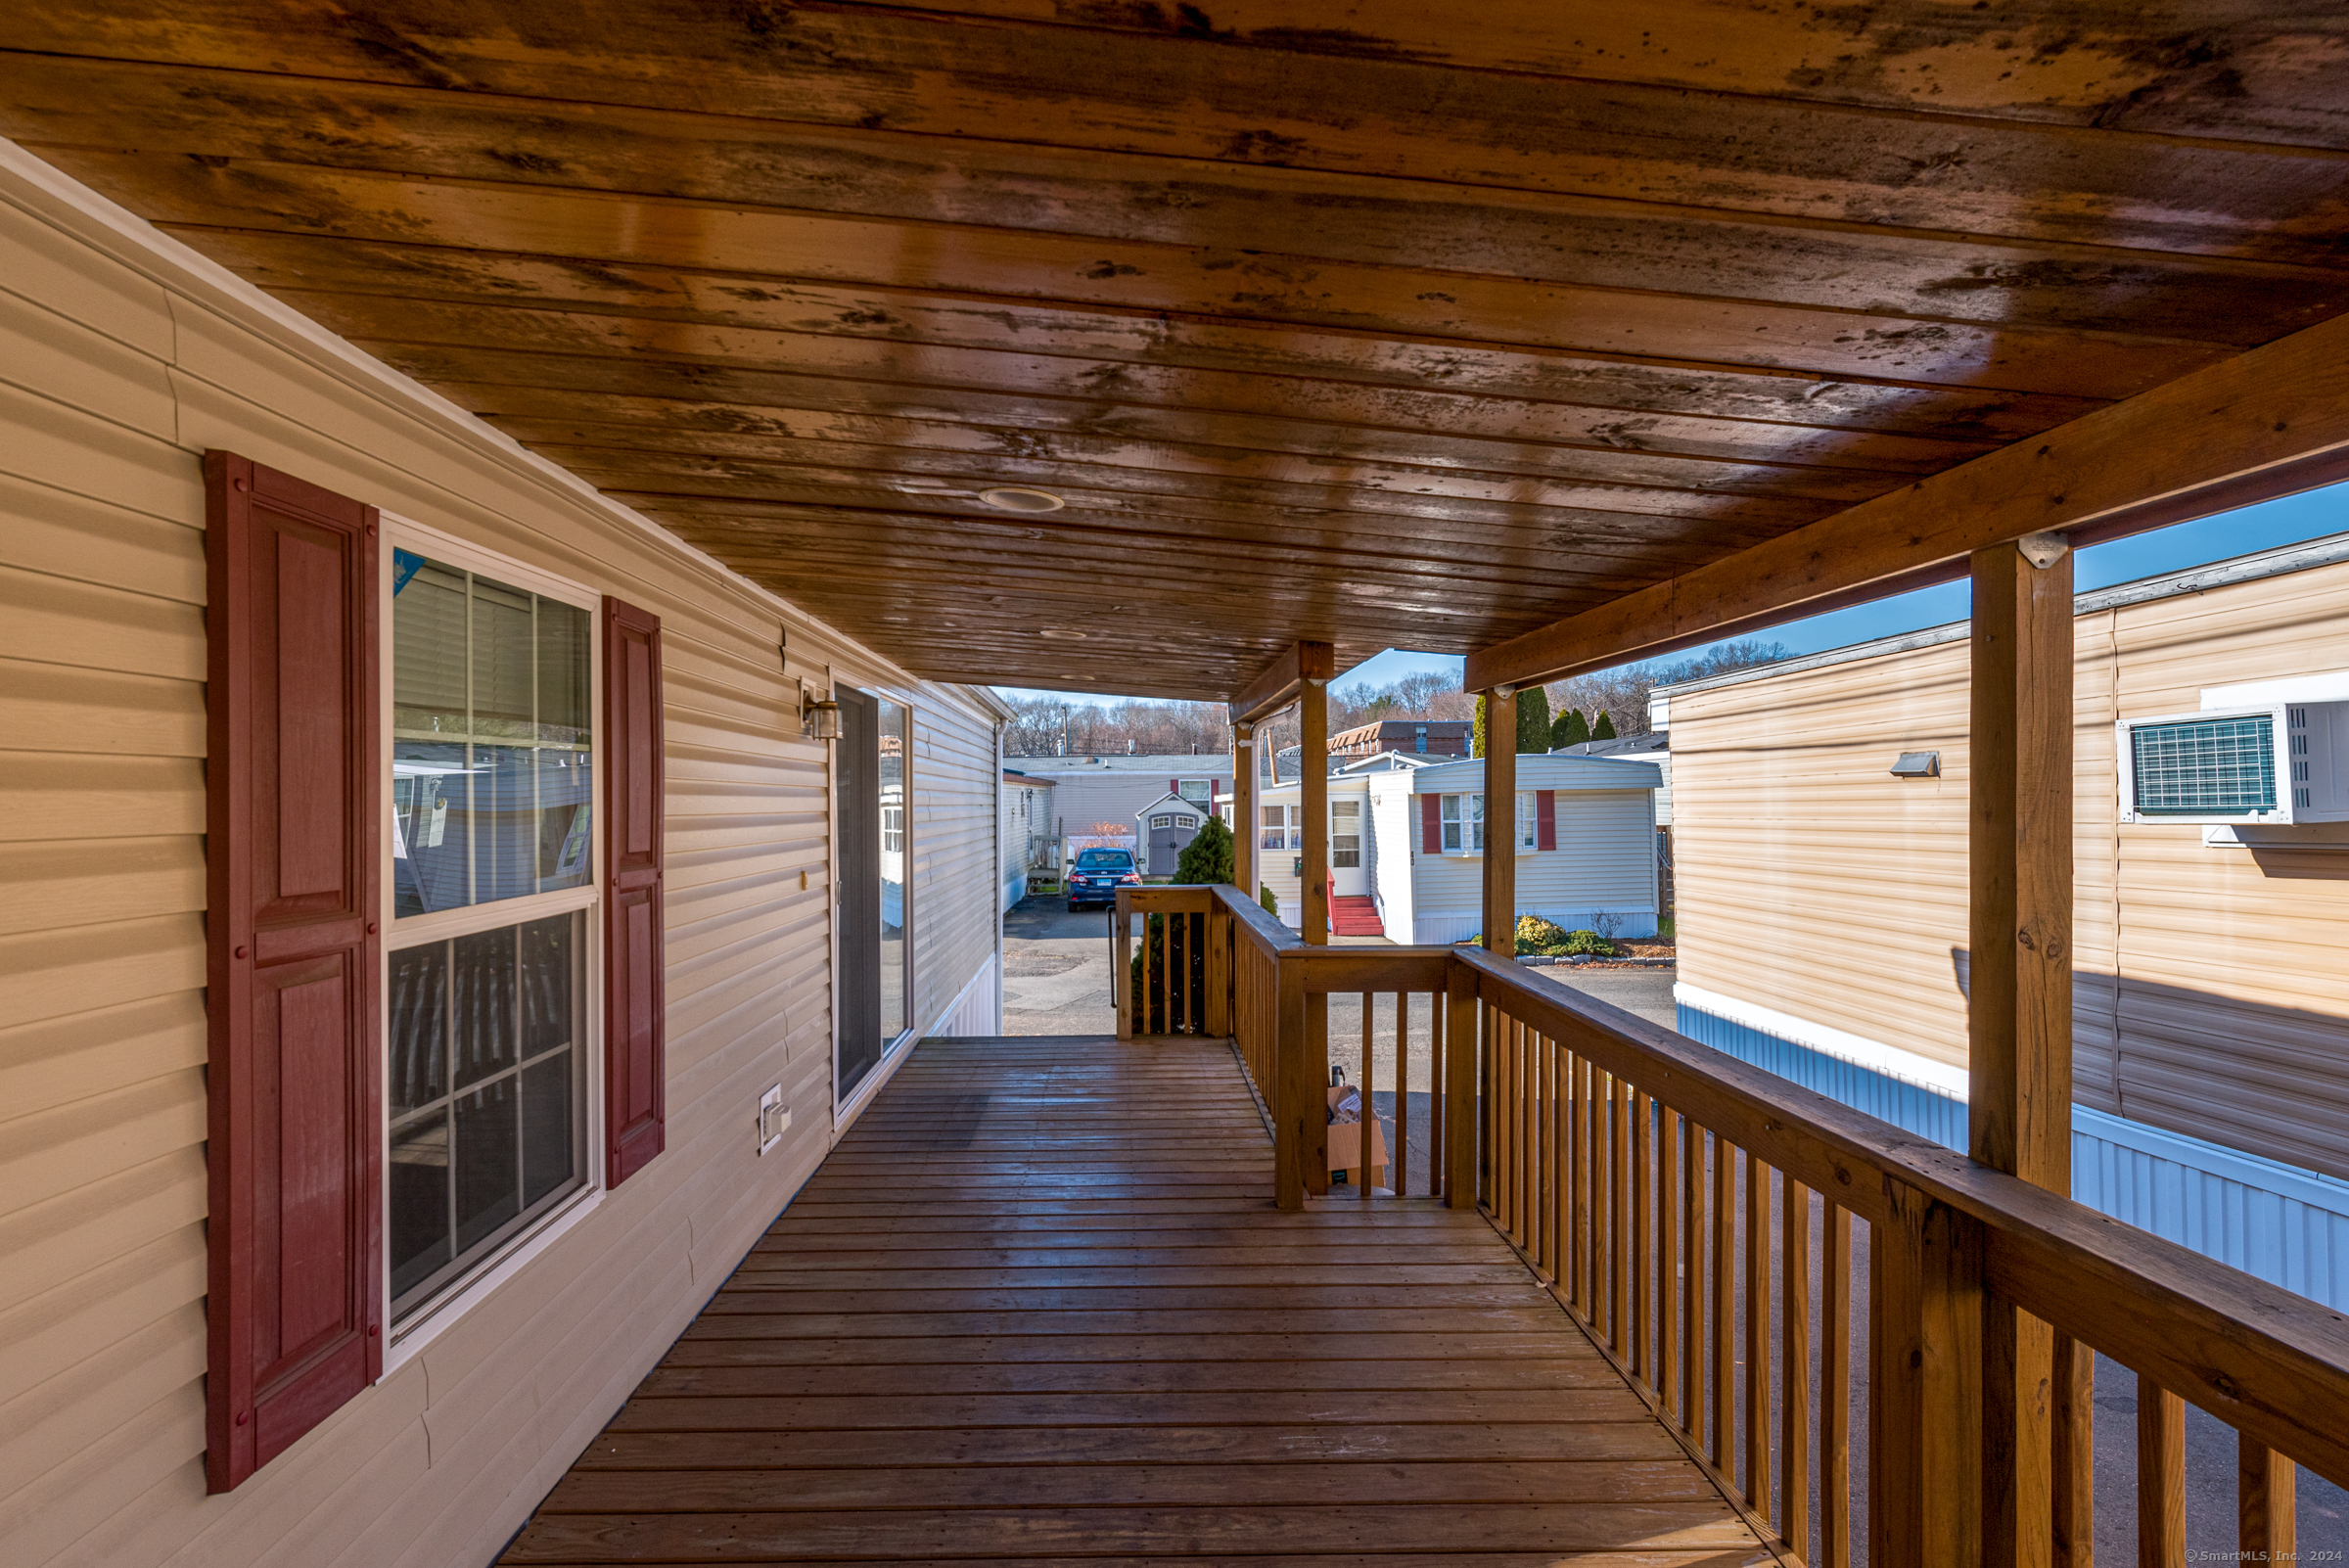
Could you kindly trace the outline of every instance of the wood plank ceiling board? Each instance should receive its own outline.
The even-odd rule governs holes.
[[[1009,0],[704,7],[677,0],[575,3],[30,0],[0,40],[0,131],[616,497],[927,676],[1194,698],[1228,698],[1300,640],[1331,642],[1341,671],[1387,645],[1467,654],[1621,601],[2349,311],[2349,16],[2328,0],[1751,8],[1737,0],[1660,0],[1641,8],[1502,0],[1469,28],[1408,0],[1167,7]],[[1046,489],[1063,509],[1013,516],[979,499],[996,485]]]

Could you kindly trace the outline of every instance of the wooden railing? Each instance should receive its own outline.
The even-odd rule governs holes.
[[[1140,889],[1121,894],[1120,912],[1174,910],[1199,917],[1201,964],[1186,970],[1194,992],[1158,1013],[1232,1038],[1275,1124],[1275,1203],[1293,1209],[1327,1186],[1328,997],[1333,993],[1429,998],[1434,1137],[1430,1197],[1481,1208],[1679,1441],[1784,1557],[1841,1568],[1854,1558],[1854,1498],[1864,1498],[1870,1564],[2088,1564],[2093,1537],[2094,1352],[2138,1375],[2136,1523],[2141,1564],[2186,1561],[2184,1406],[2189,1401],[2238,1432],[2236,1550],[2291,1561],[2296,1465],[2349,1485],[2349,1325],[2333,1311],[1990,1168],[1474,948],[1306,945],[1234,889]],[[1855,1423],[1867,1432],[1865,1474],[1851,1475]],[[1398,1048],[1393,1090],[1403,1122],[1405,1052]],[[1132,1018],[1121,964],[1121,1035]]]

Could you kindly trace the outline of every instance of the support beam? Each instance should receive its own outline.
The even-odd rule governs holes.
[[[1485,945],[1490,952],[1513,961],[1516,918],[1516,859],[1515,823],[1517,699],[1514,688],[1503,686],[1487,693],[1482,925]]]
[[[2073,561],[2068,545],[2053,534],[1979,549],[1971,558],[1973,605],[1969,783],[1969,1137],[1972,1158],[2057,1193],[2070,1194],[2071,1104],[2074,680]],[[1986,1561],[2047,1568],[2055,1530],[2054,1339],[2050,1326],[1993,1296],[1984,1307],[1983,1525]]]
[[[1300,738],[1300,808],[1304,838],[1301,889],[1301,936],[1307,944],[1326,945],[1329,933],[1329,906],[1327,745],[1328,725],[1326,683],[1307,682],[1299,699]]]
[[[1334,649],[1326,642],[1300,641],[1229,700],[1228,710],[1232,722],[1255,724],[1271,716],[1295,701],[1312,682],[1326,682],[1334,676]]]
[[[1243,893],[1254,899],[1263,885],[1261,873],[1261,813],[1259,792],[1257,743],[1254,723],[1234,724],[1234,772],[1232,798],[1235,880]]]
[[[2073,557],[2059,538],[2040,537],[1978,551],[1973,558],[1971,726],[1968,756],[1970,807],[1969,1115],[1972,1158],[2061,1194],[2070,1191],[2073,855],[2074,646]]]
[[[2066,530],[2077,544],[2150,529],[2349,478],[2349,316],[2341,316],[2262,346],[1637,592],[1469,655],[1464,671],[1467,690],[1528,685],[1746,633],[1834,607],[1962,576],[1974,551],[2045,530]]]

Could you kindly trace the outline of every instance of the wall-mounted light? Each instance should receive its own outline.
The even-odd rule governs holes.
[[[1904,778],[1937,778],[1941,775],[1940,755],[1937,751],[1901,753],[1890,769],[1893,776]]]
[[[804,737],[826,741],[838,740],[840,733],[840,704],[828,697],[804,703],[802,713],[803,733]]]

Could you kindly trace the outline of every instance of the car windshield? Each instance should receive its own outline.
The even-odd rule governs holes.
[[[1097,870],[1122,870],[1130,869],[1132,862],[1130,853],[1125,851],[1105,850],[1087,850],[1080,853],[1077,862],[1079,869]]]

